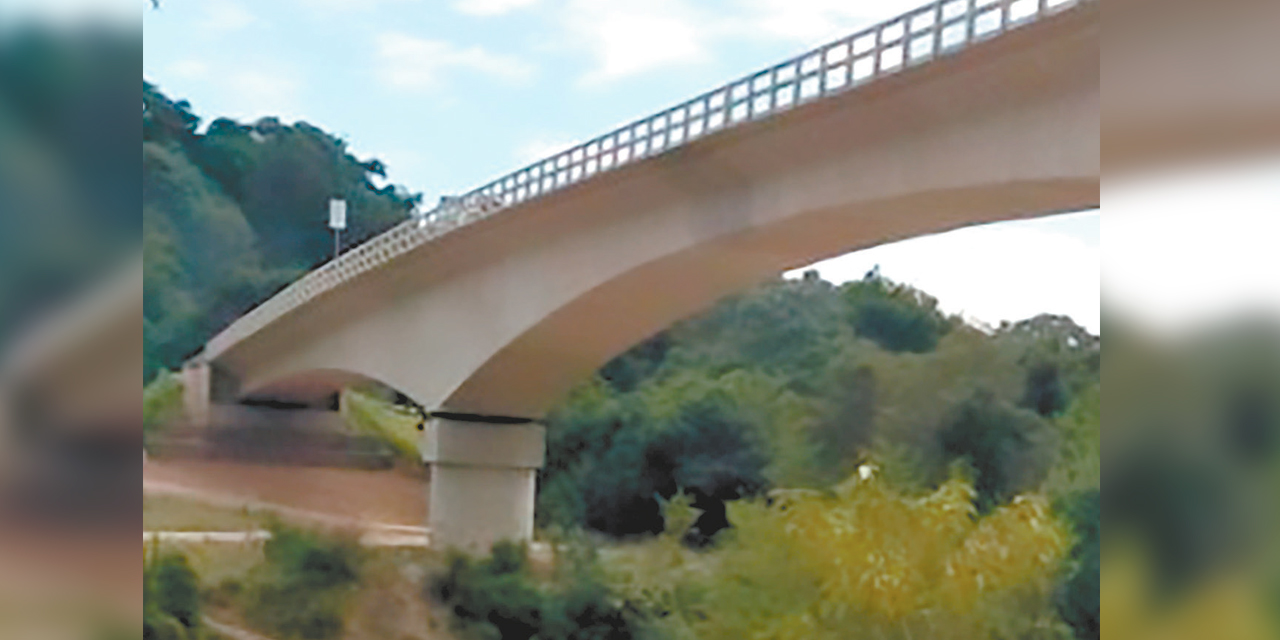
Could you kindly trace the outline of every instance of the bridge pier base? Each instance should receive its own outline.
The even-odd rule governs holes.
[[[192,360],[185,364],[182,371],[184,418],[188,426],[203,428],[210,426],[213,411],[212,407],[215,402],[232,402],[238,393],[238,379],[209,363],[199,360]]]
[[[443,549],[452,547],[471,552],[486,553],[498,541],[528,542],[533,536],[536,475],[545,458],[545,428],[535,424],[498,424],[433,418],[424,427],[422,452],[424,461],[431,467],[428,523],[433,547]]]

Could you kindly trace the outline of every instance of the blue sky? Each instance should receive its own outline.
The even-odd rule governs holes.
[[[187,98],[202,117],[230,116],[246,121],[273,114],[288,122],[303,119],[344,137],[359,156],[383,159],[392,181],[424,193],[429,203],[441,195],[461,192],[562,148],[921,4],[918,0],[652,0],[641,2],[580,0],[165,0],[162,11],[144,10],[144,76],[175,98]],[[1099,216],[1095,213],[981,227],[877,248],[818,265],[827,279],[858,277],[877,262],[887,276],[918,285],[938,297],[945,308],[991,324],[1044,312],[1067,313],[1091,329],[1098,330]]]
[[[829,0],[647,0],[641,3],[592,0],[198,0],[167,0],[161,12],[145,11],[144,74],[173,96],[190,99],[200,113],[252,119],[266,115],[305,120],[346,137],[356,151],[380,156],[390,166],[392,179],[433,196],[462,191],[576,141],[589,137],[916,5],[916,0],[880,0],[860,3]]]

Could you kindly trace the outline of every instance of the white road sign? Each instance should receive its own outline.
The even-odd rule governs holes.
[[[346,228],[346,217],[347,209],[345,200],[339,199],[331,199],[329,202],[329,227],[338,231]]]

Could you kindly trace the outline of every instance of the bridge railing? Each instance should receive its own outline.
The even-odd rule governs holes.
[[[498,178],[459,197],[442,198],[440,205],[375,237],[304,276],[236,321],[207,344],[204,357],[211,357],[325,291],[455,229],[513,206],[554,192],[594,176],[679,147],[722,130],[790,110],[796,106],[850,90],[891,74],[956,52],[1042,18],[1095,0],[937,0],[758,72],[743,77],[670,108],[638,120]]]

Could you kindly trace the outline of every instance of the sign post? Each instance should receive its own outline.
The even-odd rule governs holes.
[[[340,251],[340,235],[342,230],[346,228],[346,217],[347,209],[345,200],[336,198],[329,200],[329,226],[334,232],[334,259],[336,260]]]

